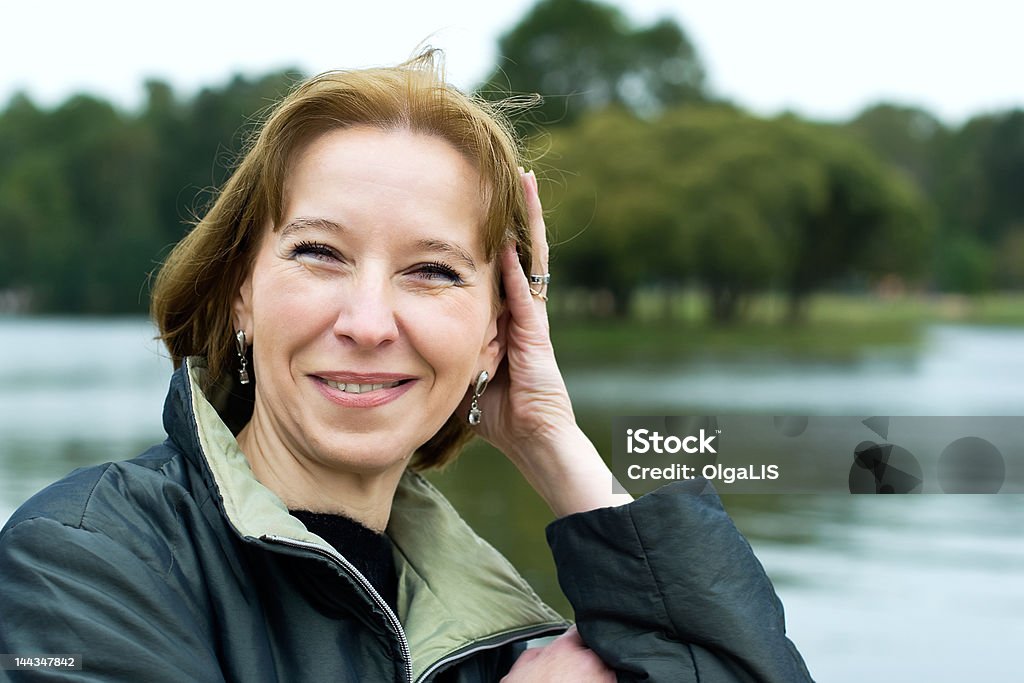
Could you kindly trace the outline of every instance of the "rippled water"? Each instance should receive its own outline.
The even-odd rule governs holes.
[[[789,631],[819,681],[1021,681],[1017,651],[1024,638],[1024,503],[1021,496],[883,496],[730,496],[725,503],[775,582],[787,610]],[[574,370],[567,378],[581,422],[600,444],[611,415],[649,412],[838,415],[1024,415],[1024,330],[945,326],[930,329],[924,347],[914,353],[869,351],[856,361],[839,364],[759,358],[725,363],[703,360],[651,368],[641,365]],[[162,437],[160,414],[171,367],[144,320],[0,319],[0,521],[36,490],[78,466],[130,457]],[[435,478],[474,526],[508,555],[547,600],[564,610],[541,531],[551,515],[501,456],[485,448],[473,448],[447,473]]]
[[[776,412],[788,414],[826,415],[1024,415],[1024,330],[1013,328],[935,326],[929,329],[922,347],[912,353],[893,349],[866,350],[858,360],[844,362],[800,361],[758,357],[724,363],[712,360],[691,361],[677,365],[599,368],[577,372],[567,380],[577,402],[596,408],[629,406],[637,415],[646,410],[667,410],[693,407],[712,412]]]

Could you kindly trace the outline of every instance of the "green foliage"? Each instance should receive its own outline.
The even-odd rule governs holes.
[[[997,280],[996,284],[1002,288],[1020,290],[1024,289],[1024,221],[1006,230],[998,246],[993,264],[994,273]]]
[[[25,95],[15,96],[0,116],[0,241],[0,289],[29,291],[35,310],[100,313],[141,312],[148,306],[145,284],[160,255],[181,238],[197,213],[196,196],[201,189],[222,184],[243,143],[240,126],[281,96],[295,77],[281,72],[251,81],[237,77],[222,89],[206,89],[190,100],[179,101],[166,83],[147,82],[148,100],[141,113],[124,113],[98,98],[77,94],[50,112],[36,107]]]
[[[31,287],[39,307],[78,310],[122,310],[131,307],[132,296],[137,302],[141,277],[132,278],[124,264],[134,262],[136,271],[141,271],[153,245],[146,240],[152,233],[150,184],[145,171],[155,163],[148,132],[121,117],[109,104],[88,96],[75,96],[49,114],[27,109],[24,101],[0,121],[1,137],[17,140],[0,184],[0,232],[14,248],[8,252],[11,262],[5,284],[14,287]],[[123,222],[135,218],[130,227]]]
[[[653,120],[638,119],[616,110],[585,117],[578,125],[553,132],[549,141],[556,163],[575,172],[551,192],[552,222],[563,234],[567,226],[586,226],[563,255],[556,249],[559,271],[576,284],[609,289],[620,300],[639,287],[655,284],[669,291],[694,280],[706,287],[711,316],[723,322],[739,317],[750,294],[773,286],[788,291],[795,315],[808,294],[855,271],[866,276],[893,273],[916,276],[927,261],[930,236],[924,207],[914,186],[834,129],[787,119],[766,121],[723,108],[679,108]]]
[[[3,181],[0,185],[0,241],[5,246],[0,252],[0,289],[25,287],[37,280],[36,273],[64,273],[80,249],[80,237],[73,228],[74,213],[72,200],[67,189],[60,180],[60,160],[53,154],[41,153],[12,166],[3,176]],[[40,285],[53,284],[39,277]]]
[[[932,196],[936,190],[942,170],[940,164],[941,155],[950,133],[938,119],[920,108],[881,103],[867,108],[845,126],[882,159],[896,168],[904,171],[923,193]]]
[[[300,77],[296,71],[282,71],[251,80],[236,76],[222,89],[205,88],[189,101],[179,101],[167,85],[156,80],[146,83],[148,97],[141,118],[154,132],[159,145],[158,192],[156,203],[165,246],[177,242],[212,197],[212,190],[222,185],[237,162],[250,134],[271,105],[283,96]]]
[[[930,218],[939,233],[933,253],[933,282],[942,289],[964,292],[979,292],[994,287],[1020,288],[1024,283],[1019,259],[1013,256],[1020,253],[1019,226],[1024,223],[1024,112],[1019,110],[976,116],[959,129],[949,130],[928,113],[919,109],[883,104],[868,109],[848,124],[848,128],[882,158],[908,175],[925,194],[930,206]]]
[[[484,96],[500,98],[509,93],[539,93],[545,98],[536,115],[541,124],[572,124],[582,113],[610,107],[623,107],[637,114],[650,115],[667,106],[706,99],[704,69],[693,46],[681,27],[666,18],[646,27],[634,27],[616,7],[591,0],[541,0],[522,20],[499,40],[499,58],[496,70],[479,89]]]
[[[802,298],[812,291],[834,282],[851,271],[877,276],[894,273],[913,277],[920,274],[927,261],[932,232],[925,206],[917,190],[899,174],[886,167],[875,157],[837,132],[821,128],[806,127],[805,134],[820,169],[823,192],[798,224],[798,234],[790,248],[794,265],[788,274],[786,288],[793,302],[790,315],[798,315]]]
[[[979,174],[982,184],[975,189],[983,200],[983,204],[978,211],[978,233],[987,243],[994,244],[1024,219],[1024,111],[1018,110],[982,119],[976,119],[968,124],[983,128],[976,143],[978,148]]]
[[[992,288],[992,255],[989,249],[975,238],[967,235],[958,235],[953,238],[945,241],[940,252],[939,284],[944,290],[973,294],[982,293]]]

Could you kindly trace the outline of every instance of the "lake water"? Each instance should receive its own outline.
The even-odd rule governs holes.
[[[786,608],[789,632],[818,681],[1021,681],[1018,647],[1024,642],[1024,503],[1020,495],[849,496],[845,495],[735,496],[726,498],[727,507],[773,579]],[[835,363],[752,357],[747,360],[691,360],[675,364],[574,368],[566,377],[581,422],[598,444],[615,414],[756,412],[766,414],[838,415],[1023,415],[1024,403],[1024,330],[942,326],[930,328],[921,347],[912,351],[866,350],[859,360]],[[160,414],[171,366],[147,322],[138,320],[40,319],[0,318],[0,521],[31,494],[76,467],[130,457],[162,437]],[[445,473],[434,477],[476,529],[503,550],[552,604],[564,610],[541,531],[551,515],[501,456],[486,448],[474,447]]]

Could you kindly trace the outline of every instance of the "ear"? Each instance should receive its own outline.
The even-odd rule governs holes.
[[[495,376],[498,367],[505,356],[507,347],[507,332],[510,315],[507,305],[503,303],[492,319],[481,352],[479,363],[479,369],[486,370],[491,378]]]
[[[244,331],[247,340],[251,345],[254,335],[252,309],[252,275],[251,268],[240,286],[233,303],[233,319],[234,329]]]

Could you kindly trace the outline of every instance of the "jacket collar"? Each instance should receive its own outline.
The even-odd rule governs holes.
[[[442,495],[422,477],[407,470],[399,483],[387,530],[393,544],[399,584],[398,614],[409,642],[415,679],[444,657],[525,630],[556,631],[568,624],[541,600],[501,554],[472,531]],[[241,426],[240,412],[251,411],[251,401],[216,386],[210,386],[203,358],[188,358],[175,375],[165,411],[165,425],[171,438],[182,445],[220,499],[223,513],[242,538],[282,537],[313,544],[332,552],[330,546],[289,513],[284,503],[255,478],[226,421]]]

